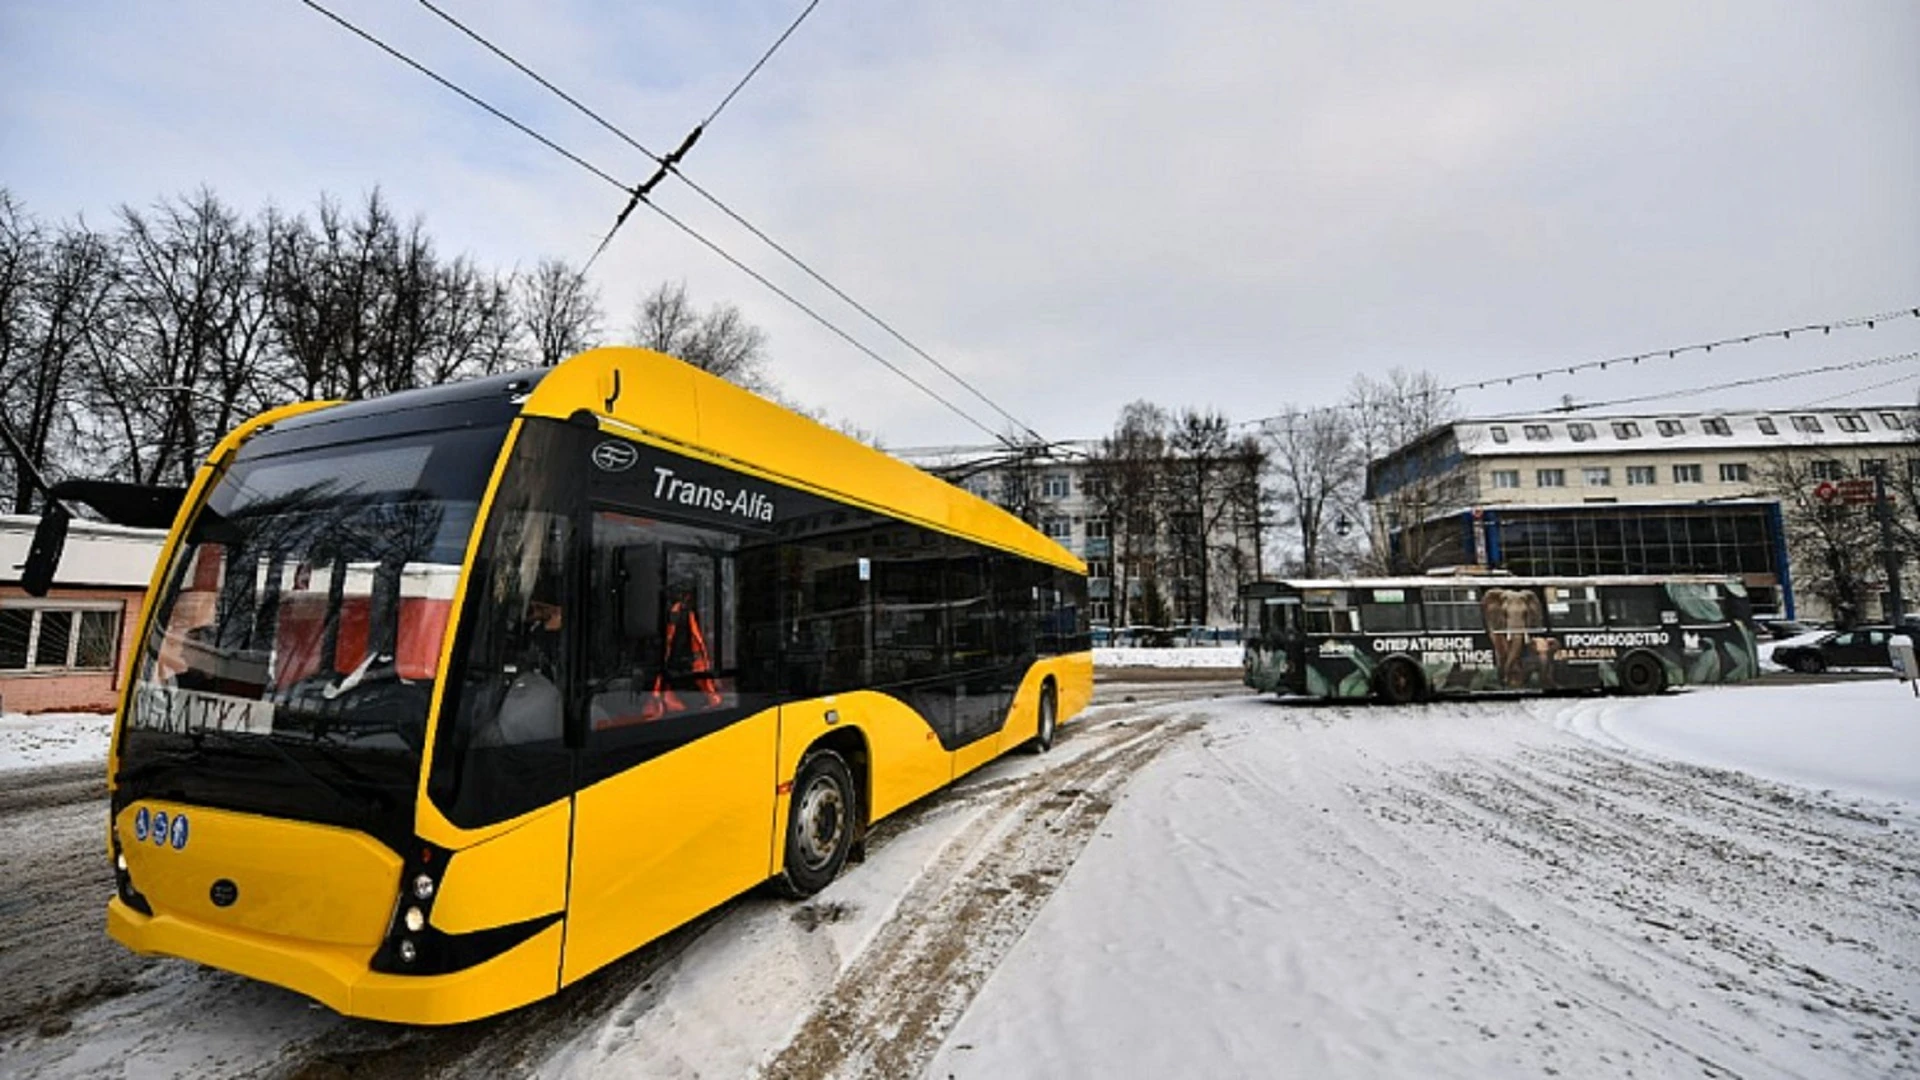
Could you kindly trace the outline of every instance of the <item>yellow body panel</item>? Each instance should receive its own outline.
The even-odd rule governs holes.
[[[778,738],[778,710],[767,710],[586,788],[576,795],[572,882],[562,983],[572,982],[625,953],[767,879],[775,809],[774,753]]]
[[[503,954],[465,971],[435,976],[401,976],[372,973],[367,966],[371,949],[317,944],[211,925],[173,914],[143,916],[116,898],[108,906],[108,934],[136,952],[186,958],[293,990],[344,1014],[400,1023],[451,1024],[496,1014],[548,996],[557,989],[562,926],[557,923]]]
[[[621,433],[672,446],[676,451],[1009,551],[1082,574],[1086,565],[1066,549],[1005,511],[908,464],[662,353],[626,347],[607,347],[583,353],[549,371],[523,405],[523,414],[565,420],[584,408],[624,429]],[[617,370],[621,391],[610,408],[606,404]]]
[[[432,907],[430,924],[447,933],[460,934],[521,922],[558,912],[565,907],[567,895],[567,862],[572,801],[563,800],[526,816],[523,826],[451,855]]]
[[[401,861],[393,852],[364,834],[340,828],[145,799],[122,808],[113,824],[134,885],[156,910],[212,927],[331,945],[358,946],[364,958],[384,937],[399,881]],[[140,809],[166,813],[171,821],[184,812],[190,825],[184,848],[137,839],[133,823]],[[214,882],[225,879],[237,886],[237,899],[228,907],[217,907],[209,897]]]

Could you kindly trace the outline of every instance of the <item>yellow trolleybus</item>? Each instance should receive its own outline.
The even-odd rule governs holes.
[[[347,404],[290,406],[255,419],[223,440],[187,492],[155,576],[110,754],[111,935],[136,951],[180,956],[297,990],[345,1014],[430,1025],[483,1017],[547,996],[704,911],[769,880],[791,895],[809,895],[834,879],[870,824],[1018,745],[1045,747],[1092,694],[1082,562],[997,507],[665,355],[617,347],[585,353],[554,368]]]

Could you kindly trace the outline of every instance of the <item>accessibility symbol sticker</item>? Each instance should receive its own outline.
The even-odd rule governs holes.
[[[164,847],[167,842],[169,830],[169,815],[164,811],[158,811],[153,814],[151,829],[153,841],[158,845]]]
[[[147,808],[141,807],[136,813],[133,824],[134,835],[137,841],[144,841],[148,838],[150,823],[150,816]]]
[[[176,850],[182,850],[186,846],[189,836],[189,826],[187,816],[183,813],[179,813],[174,816],[170,834],[171,846]]]

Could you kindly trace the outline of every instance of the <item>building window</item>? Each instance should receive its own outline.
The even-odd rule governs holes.
[[[1070,539],[1072,534],[1071,520],[1064,517],[1050,517],[1043,520],[1041,532],[1048,537],[1058,541],[1064,541]]]
[[[1081,490],[1087,496],[1093,498],[1105,498],[1108,494],[1110,489],[1107,478],[1089,476],[1082,479]]]
[[[1565,473],[1563,469],[1540,469],[1536,471],[1536,486],[1544,488],[1557,488],[1566,486]]]
[[[118,648],[120,610],[116,608],[85,608],[40,605],[0,607],[0,671],[108,671],[113,668]]]
[[[1109,520],[1104,517],[1087,518],[1086,525],[1086,535],[1088,539],[1104,539],[1110,537],[1110,527]]]
[[[1086,559],[1087,575],[1090,579],[1110,578],[1112,574],[1112,567],[1110,559],[1097,557]]]
[[[1749,466],[1745,463],[1720,463],[1719,468],[1719,480],[1724,483],[1745,483],[1749,481]]]
[[[1763,433],[1769,435],[1775,435],[1778,433],[1776,425],[1773,419],[1767,416],[1756,417],[1756,427]]]
[[[1810,465],[1810,477],[1815,480],[1838,480],[1844,478],[1844,471],[1840,461],[1831,459],[1814,460]]]
[[[1640,437],[1641,433],[1637,422],[1631,421],[1617,421],[1612,423],[1612,429],[1616,438],[1623,439],[1632,439]]]
[[[1629,486],[1641,486],[1652,485],[1656,483],[1656,468],[1652,466],[1627,466],[1626,471],[1626,480]]]
[[[1493,442],[1500,444],[1506,444],[1509,440],[1507,429],[1501,425],[1493,425],[1488,429]]]
[[[1879,415],[1882,423],[1888,430],[1899,431],[1904,431],[1905,427],[1898,413],[1890,412],[1881,412]]]
[[[1864,418],[1857,414],[1844,414],[1837,414],[1834,418],[1837,427],[1843,432],[1864,432],[1869,429]]]
[[[1520,487],[1520,475],[1518,469],[1509,469],[1507,470],[1493,470],[1491,474],[1492,486],[1497,489],[1512,489]]]
[[[1583,470],[1583,480],[1585,485],[1591,487],[1598,487],[1611,486],[1611,470],[1607,467],[1588,467]]]
[[[1042,496],[1046,498],[1064,498],[1068,496],[1070,488],[1070,480],[1066,474],[1048,474],[1043,478],[1042,487]]]
[[[1595,438],[1595,430],[1593,424],[1581,422],[1568,423],[1568,433],[1571,439],[1576,442],[1583,442]]]
[[[1683,422],[1673,419],[1661,419],[1656,421],[1657,430],[1662,437],[1670,437],[1685,434],[1685,427]]]
[[[1678,484],[1687,483],[1701,483],[1703,478],[1703,470],[1700,464],[1677,464],[1672,467],[1673,481]]]
[[[1542,424],[1528,424],[1523,426],[1524,437],[1529,441],[1551,441],[1551,431],[1548,425]]]
[[[1886,460],[1877,458],[1861,458],[1859,462],[1859,475],[1863,477],[1870,477],[1883,473],[1886,466]]]
[[[1109,624],[1111,620],[1111,605],[1109,601],[1103,600],[1088,600],[1089,621],[1098,624]]]
[[[1724,418],[1715,417],[1703,419],[1702,428],[1705,433],[1720,436],[1731,436],[1732,432],[1729,422]]]
[[[1795,430],[1804,433],[1817,434],[1823,432],[1823,428],[1817,417],[1810,415],[1796,415],[1791,417],[1791,421]]]

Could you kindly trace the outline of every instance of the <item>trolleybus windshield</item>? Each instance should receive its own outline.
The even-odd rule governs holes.
[[[141,654],[121,751],[121,784],[217,806],[353,825],[379,833],[400,830],[410,818],[428,710],[451,604],[484,485],[503,439],[498,428],[424,432],[276,454],[272,432],[251,441],[215,484],[188,528],[166,577]]]

